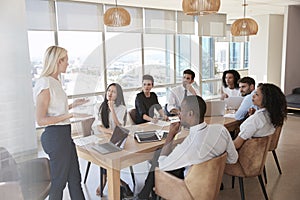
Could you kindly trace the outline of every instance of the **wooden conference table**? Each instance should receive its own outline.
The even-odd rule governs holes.
[[[133,137],[133,132],[138,131],[157,130],[161,129],[168,130],[168,127],[164,127],[158,126],[153,124],[145,123],[146,124],[134,125],[127,127],[130,131],[130,135],[129,135],[123,150],[118,152],[103,155],[92,149],[88,145],[84,146],[77,146],[78,156],[97,165],[107,169],[108,197],[109,200],[114,200],[120,198],[120,170],[127,167],[143,162],[152,158],[155,150],[163,146],[164,140],[158,142],[142,143],[138,143]],[[205,122],[209,124],[222,124],[230,131],[236,130],[239,126],[241,122],[236,120],[232,118],[216,117],[206,117]],[[176,139],[176,143],[181,143],[188,133],[187,131],[183,131]],[[100,142],[105,142],[109,140],[110,136],[105,134],[98,136],[105,139]]]

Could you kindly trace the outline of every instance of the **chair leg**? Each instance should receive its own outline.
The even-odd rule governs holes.
[[[262,188],[265,199],[266,200],[268,200],[268,196],[265,188],[263,180],[261,175],[258,176],[258,177],[261,187]]]
[[[235,176],[232,176],[232,190],[234,188],[235,180]]]
[[[133,191],[135,191],[135,187],[136,185],[134,173],[133,168],[133,166],[130,166],[130,171],[133,183]]]
[[[282,173],[279,163],[275,150],[273,150],[272,153],[276,163],[279,173],[282,174]]]
[[[102,173],[104,169],[101,167],[100,168],[100,196],[102,197],[103,196],[103,192],[106,182],[106,173],[105,175]]]
[[[87,165],[86,172],[85,172],[84,185],[86,183],[88,174],[89,172],[90,167],[91,163],[92,162],[88,162]]]
[[[239,177],[240,192],[241,196],[241,200],[245,200],[244,189],[243,182],[243,178],[241,177]]]
[[[265,184],[267,184],[267,177],[265,165],[264,164],[263,173],[265,181]]]

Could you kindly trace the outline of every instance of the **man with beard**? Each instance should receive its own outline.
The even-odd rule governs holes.
[[[150,199],[155,199],[155,195],[153,191],[154,183],[155,183],[154,170],[157,166],[162,170],[166,171],[173,175],[183,179],[184,177],[184,168],[196,164],[202,163],[227,152],[227,163],[234,163],[238,160],[238,155],[228,130],[223,125],[217,124],[213,124],[209,125],[204,122],[204,117],[206,110],[206,105],[204,100],[200,97],[196,95],[192,95],[184,98],[181,104],[181,111],[179,114],[180,122],[171,123],[165,143],[162,149],[157,150],[151,162],[152,165],[145,181],[145,185],[139,194],[133,199],[137,200]],[[173,143],[175,137],[181,130],[181,126],[189,129],[189,133],[182,143],[175,146]]]
[[[247,76],[242,78],[238,81],[240,92],[241,94],[244,98],[239,108],[236,112],[235,115],[235,119],[237,120],[241,120],[245,119],[248,115],[248,112],[250,108],[252,113],[254,108],[256,111],[257,107],[253,105],[252,98],[252,97],[255,92],[255,80],[252,78]]]

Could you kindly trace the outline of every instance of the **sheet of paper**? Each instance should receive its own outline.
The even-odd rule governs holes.
[[[96,143],[102,140],[102,138],[100,138],[95,135],[90,135],[90,136],[78,138],[76,138],[73,140],[76,145],[80,146],[84,146],[88,144],[95,143]]]
[[[169,126],[170,125],[170,121],[166,121],[158,120],[158,122],[156,123],[150,122],[148,123],[152,124],[162,127]]]
[[[235,114],[233,113],[228,113],[224,115],[224,117],[233,118],[235,118]]]

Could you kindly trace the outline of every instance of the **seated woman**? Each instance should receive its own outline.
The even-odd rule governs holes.
[[[142,88],[142,92],[138,93],[135,100],[136,116],[136,120],[137,124],[145,123],[146,122],[150,121],[154,123],[156,123],[158,119],[154,115],[154,109],[156,109],[159,113],[163,120],[166,120],[167,118],[161,106],[158,101],[157,95],[153,92],[150,92],[153,87],[154,83],[154,78],[150,75],[144,75],[143,78],[142,82],[143,84]]]
[[[223,86],[221,88],[221,100],[223,100],[231,96],[240,96],[239,86],[238,81],[240,78],[240,74],[235,70],[227,70],[223,72],[222,81]]]
[[[116,83],[112,83],[107,87],[104,100],[100,106],[100,109],[97,105],[96,107],[96,111],[95,122],[97,131],[95,132],[107,133],[112,134],[114,129],[117,125],[120,126],[125,125],[126,121],[127,110],[124,99],[123,92],[123,91],[120,85]],[[95,126],[92,127],[95,129]]]
[[[282,92],[281,89],[273,84],[259,84],[255,94],[252,96],[253,103],[260,109],[256,111],[255,110],[254,114],[249,117],[241,124],[240,129],[240,133],[234,141],[235,149],[239,149],[247,139],[254,137],[262,137],[273,134],[277,126],[282,126],[287,116],[287,106],[285,96]]]
[[[101,108],[97,108],[96,117],[95,115],[95,120],[97,131],[98,131],[102,133],[112,134],[115,127],[118,126],[125,126],[126,122],[127,110],[124,99],[123,92],[123,91],[120,85],[116,83],[112,83],[107,87],[104,100],[100,107]],[[121,184],[125,187],[128,194],[127,195],[132,197],[132,193],[129,187],[125,182],[121,180]],[[105,169],[101,169],[101,173],[103,174],[103,181],[102,179],[103,184],[102,188],[105,186],[106,182],[106,174],[107,174]],[[96,194],[99,195],[103,192],[101,191],[100,190],[100,186],[96,189]]]

